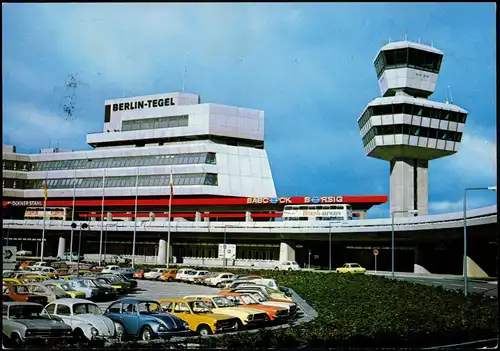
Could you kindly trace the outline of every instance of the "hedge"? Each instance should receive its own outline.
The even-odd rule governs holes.
[[[237,274],[256,274],[277,280],[280,285],[292,288],[318,312],[318,318],[307,324],[279,331],[265,331],[255,334],[202,339],[202,347],[245,348],[256,348],[377,347],[427,347],[459,343],[497,337],[498,333],[498,313],[497,300],[477,294],[473,294],[466,297],[460,292],[404,281],[369,275],[349,275],[307,272],[302,271],[290,272],[263,270],[232,270]]]

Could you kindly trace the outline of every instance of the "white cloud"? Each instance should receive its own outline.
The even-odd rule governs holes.
[[[456,201],[437,201],[429,203],[429,214],[448,213],[458,212],[463,211],[463,199]],[[488,206],[494,204],[486,197],[471,197],[467,196],[467,210]]]
[[[456,156],[453,156],[452,163],[460,173],[471,174],[475,177],[479,177],[487,179],[496,179],[496,166],[497,162],[496,147],[496,142],[485,137],[479,134],[474,134],[465,130],[461,146]]]
[[[71,121],[66,119],[62,116],[47,111],[41,110],[32,105],[28,104],[16,103],[18,104],[10,104],[5,110],[4,114],[11,117],[6,120],[11,122],[4,122],[4,141],[8,135],[9,142],[19,147],[37,149],[47,147],[50,139],[51,145],[56,146],[58,142],[63,149],[66,142],[68,144],[72,143],[75,136],[82,137],[85,130],[84,124],[81,120],[77,119]]]

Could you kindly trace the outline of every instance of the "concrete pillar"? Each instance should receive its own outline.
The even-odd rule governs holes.
[[[207,222],[211,221],[210,220],[209,217],[204,217],[204,221]],[[210,213],[208,212],[203,212],[207,215]]]
[[[196,212],[195,215],[195,222],[201,222],[201,214],[200,212]]]
[[[59,257],[64,257],[65,249],[66,251],[65,244],[65,238],[63,237],[59,237],[59,241],[57,255]]]
[[[428,161],[424,160],[410,159],[395,159],[390,162],[390,212],[398,211],[419,210],[418,215],[428,215]],[[397,213],[393,217],[403,217],[414,216],[413,214],[405,213]]]
[[[160,239],[158,249],[157,264],[162,265],[166,264],[167,250],[167,241],[162,239]],[[170,246],[170,263],[173,263],[173,248],[171,243]]]
[[[162,265],[166,263],[166,248],[167,244],[166,240],[160,239],[159,244],[157,260],[158,265]]]
[[[290,241],[286,241],[288,242],[281,242],[280,245],[280,253],[279,260],[282,261],[295,261],[295,243]]]
[[[245,221],[248,222],[252,222],[253,220],[251,216],[251,212],[247,211],[245,214]]]
[[[359,216],[360,221],[361,220],[365,219],[366,215],[366,211],[360,211],[358,212]]]

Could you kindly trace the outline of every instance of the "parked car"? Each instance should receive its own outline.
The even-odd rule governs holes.
[[[125,331],[125,336],[134,338],[138,338],[145,341],[158,338],[167,338],[175,336],[189,336],[193,334],[189,327],[188,323],[175,316],[163,312],[159,303],[153,300],[133,298],[125,298],[114,302],[107,308],[105,315],[115,322],[120,323]]]
[[[212,294],[214,295],[199,295],[185,296],[184,299],[194,299],[203,301],[212,311],[218,314],[224,314],[238,318],[240,327],[247,326],[261,326],[267,323],[269,320],[266,313],[259,310],[248,308],[240,308],[223,296]]]
[[[183,282],[187,281],[187,280],[189,276],[192,276],[197,272],[191,269],[179,269],[176,274],[176,281]]]
[[[168,271],[168,269],[166,268],[157,267],[152,269],[148,272],[144,274],[144,279],[153,280],[159,280],[160,276]]]
[[[32,251],[26,250],[20,250],[16,252],[16,255],[19,256],[28,256],[32,255]]]
[[[286,301],[293,301],[286,293],[272,289],[268,288],[267,286],[249,282],[247,283],[240,284],[234,288],[230,288],[225,290],[227,291],[234,290],[243,289],[257,290],[263,292],[265,296],[274,299]]]
[[[366,273],[366,269],[362,267],[357,263],[345,263],[342,267],[336,268],[336,273],[345,273],[360,274],[364,274]]]
[[[138,285],[137,281],[132,279],[129,279],[121,274],[105,274],[107,273],[98,275],[98,277],[110,278],[112,282],[119,284],[127,291],[132,291],[136,289]]]
[[[53,279],[58,279],[59,277],[59,273],[56,269],[52,267],[45,266],[43,267],[36,267],[36,271],[32,273],[40,273],[40,274]]]
[[[48,288],[48,287],[41,284],[28,284],[30,285],[26,285],[26,286],[31,293],[38,295],[47,297],[47,302],[52,302],[60,298],[71,298],[70,294],[67,293],[62,290],[53,290]]]
[[[188,323],[190,329],[203,336],[218,333],[235,331],[239,328],[238,318],[227,315],[219,314],[215,314],[203,301],[192,299],[183,299],[169,298],[167,299],[161,299],[158,301],[162,307],[163,311],[176,316]]]
[[[301,268],[296,261],[281,261],[275,266],[275,270],[284,270],[289,271],[296,270],[300,270]]]
[[[176,280],[177,272],[178,270],[174,268],[170,268],[160,276],[159,280],[163,281],[172,282]]]
[[[238,293],[222,292],[218,295],[224,296],[236,305],[241,307],[250,308],[263,311],[268,315],[270,321],[277,322],[282,322],[286,321],[289,316],[287,308],[267,305],[263,305],[248,297]]]
[[[25,261],[19,266],[20,271],[21,270],[22,270],[26,269],[31,266],[35,263],[35,261],[29,260]]]
[[[257,302],[263,305],[267,305],[287,308],[290,316],[294,316],[298,311],[296,303],[292,301],[288,301],[272,299],[268,298],[263,292],[257,290],[245,289],[237,289],[234,291],[243,295],[248,295]]]
[[[108,265],[103,269],[102,269],[101,273],[112,273],[119,272],[121,268],[120,266],[116,265]]]
[[[86,296],[84,292],[75,290],[71,287],[69,283],[63,280],[47,280],[42,283],[42,284],[52,291],[58,291],[60,290],[68,294],[72,298],[85,298],[85,295]]]
[[[19,285],[3,284],[3,293],[10,296],[14,301],[21,302],[28,302],[39,303],[43,305],[47,304],[47,297],[45,296],[36,295],[30,292],[28,288],[24,285]]]
[[[112,262],[116,263],[114,264],[116,265],[120,263],[129,264],[133,261],[131,259],[127,258],[126,258],[122,255],[112,255],[107,258],[106,259],[108,263]],[[103,264],[106,265],[106,262],[104,261],[103,260]]]
[[[41,315],[43,309],[43,305],[37,303],[25,302],[3,302],[3,308],[2,331],[3,335],[2,339],[3,347],[8,347],[19,348],[38,343],[44,343],[46,339],[51,344],[65,344],[72,338],[71,327],[63,322],[58,318],[45,317]]]
[[[242,290],[237,292],[243,296],[246,296],[257,303],[264,305],[271,306],[282,307],[287,309],[290,317],[295,316],[297,312],[297,304],[294,302],[288,302],[269,299],[265,298],[261,293],[254,291],[246,291]]]
[[[185,278],[187,278],[187,282],[192,283],[198,283],[198,284],[204,279],[208,278],[211,274],[211,272],[203,270],[198,270],[197,272],[196,270],[194,275],[190,275]]]
[[[79,258],[81,262],[82,261],[84,260],[84,255],[80,255],[80,257],[78,257],[78,253],[77,252],[73,252],[67,251],[61,256],[57,255],[56,260],[73,261],[77,262]]]
[[[72,328],[73,335],[76,341],[85,343],[94,342],[104,343],[106,341],[121,341],[124,335],[124,331],[121,324],[114,322],[109,318],[104,316],[103,312],[98,305],[88,300],[82,299],[59,299],[45,306],[43,313],[52,316],[56,316],[60,318]]]
[[[150,271],[150,269],[135,269],[133,273],[133,278],[136,279],[144,279],[144,274]]]
[[[77,277],[66,280],[74,290],[85,292],[86,296],[84,296],[88,299],[111,299],[116,297],[116,292],[111,286],[99,283],[95,278],[88,277],[76,278]]]

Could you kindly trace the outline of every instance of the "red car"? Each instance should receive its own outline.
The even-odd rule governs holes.
[[[136,269],[133,274],[133,278],[136,279],[144,279],[144,273],[146,273],[150,271],[150,269]]]
[[[46,296],[36,295],[31,293],[25,285],[21,285],[3,284],[3,294],[11,297],[13,301],[20,302],[30,302],[42,304],[44,306],[46,305],[48,300]]]

